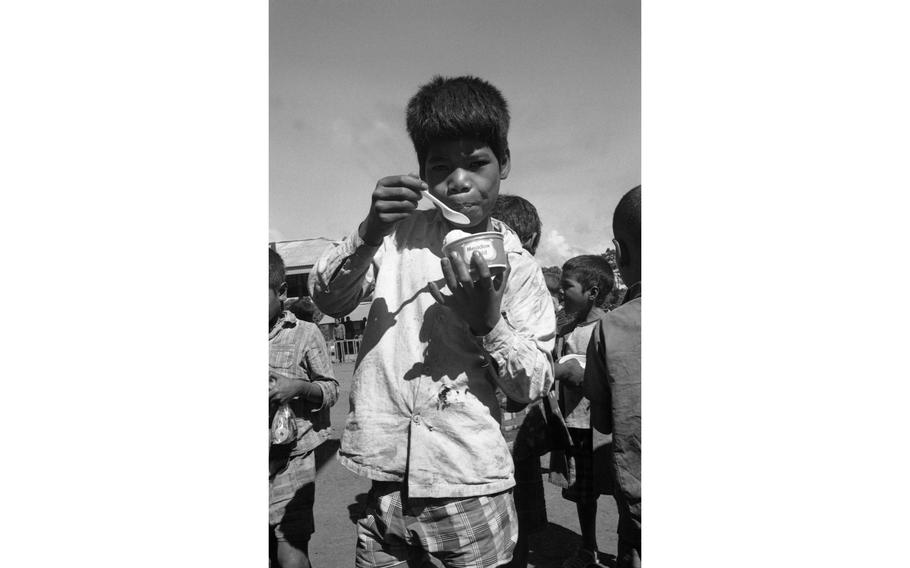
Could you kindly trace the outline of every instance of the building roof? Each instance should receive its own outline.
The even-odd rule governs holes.
[[[336,241],[321,237],[307,239],[275,242],[269,243],[270,248],[274,248],[283,258],[287,275],[293,274],[308,273],[327,246]],[[368,315],[372,299],[371,295],[360,303],[352,312],[346,315],[353,321],[359,321]],[[324,314],[323,319],[318,323],[322,324],[334,322],[334,318]],[[288,305],[298,298],[288,298]]]
[[[329,239],[321,237],[306,239],[270,243],[270,247],[275,249],[283,258],[287,272],[292,273],[296,270],[307,269],[311,268],[322,253],[333,241]]]

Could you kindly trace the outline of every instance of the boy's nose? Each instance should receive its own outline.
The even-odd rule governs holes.
[[[467,171],[457,167],[450,175],[448,180],[447,189],[449,194],[455,194],[469,191],[471,188],[470,178]]]

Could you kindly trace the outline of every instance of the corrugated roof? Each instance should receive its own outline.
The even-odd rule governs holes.
[[[282,257],[284,261],[286,269],[305,268],[311,267],[322,253],[333,241],[329,239],[321,237],[289,241],[281,241],[274,243],[270,243]]]

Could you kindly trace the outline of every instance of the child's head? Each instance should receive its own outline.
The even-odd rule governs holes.
[[[283,260],[279,254],[273,249],[269,247],[269,321],[272,325],[282,310],[283,302],[286,297],[287,287],[285,280],[285,268]]]
[[[322,318],[323,315],[310,297],[301,297],[289,306],[288,310],[292,312],[298,319],[314,323],[318,323]]]
[[[534,256],[540,240],[542,225],[535,206],[521,196],[500,193],[492,211],[491,216],[505,223],[516,232],[522,243],[523,247]]]
[[[623,281],[630,286],[641,281],[641,186],[637,186],[623,196],[614,211],[613,220],[614,245],[616,248],[616,259]]]
[[[510,157],[507,139],[510,117],[507,103],[499,90],[483,80],[470,76],[447,78],[436,76],[428,83],[422,86],[409,102],[406,111],[407,130],[417,153],[421,179],[427,182],[430,191],[452,208],[465,214],[470,220],[470,224],[465,230],[486,231],[489,217],[499,191],[499,181],[507,178],[510,168]]]
[[[544,274],[545,283],[553,301],[554,308],[558,311],[561,307],[561,289],[560,285],[561,275],[561,269],[558,265],[549,267],[542,268],[543,276]]]
[[[570,259],[562,266],[561,287],[565,312],[580,318],[586,316],[592,307],[601,305],[611,292],[614,284],[613,271],[607,259],[601,255],[580,255]]]

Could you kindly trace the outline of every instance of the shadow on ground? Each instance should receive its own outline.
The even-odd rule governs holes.
[[[363,515],[366,506],[368,494],[366,493],[361,493],[355,496],[355,502],[349,505],[348,506],[348,515],[352,523],[356,524],[358,519]]]
[[[319,471],[331,459],[333,459],[340,446],[340,440],[336,439],[329,439],[317,447],[315,451],[316,470]]]
[[[560,568],[565,560],[572,556],[581,544],[581,536],[577,533],[557,524],[549,523],[547,527],[542,531],[531,536],[529,546],[529,566],[536,568]],[[615,556],[600,552],[598,556],[598,561],[606,566],[615,567]]]

